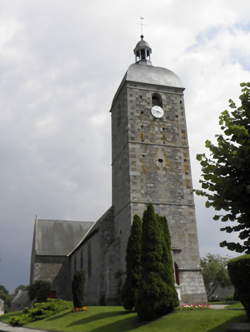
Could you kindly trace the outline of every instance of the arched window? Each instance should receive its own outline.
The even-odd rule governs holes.
[[[162,99],[160,95],[161,94],[155,93],[153,94],[152,95],[152,106],[161,106],[162,108]]]
[[[179,272],[179,268],[177,264],[175,263],[174,262],[175,276],[175,281],[177,285],[180,285]]]

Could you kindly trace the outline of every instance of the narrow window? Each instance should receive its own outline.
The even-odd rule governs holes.
[[[152,95],[152,106],[161,106],[162,108],[162,99],[160,95],[161,94],[155,93]]]
[[[174,262],[175,276],[175,281],[177,285],[180,285],[179,272],[179,268],[177,264],[175,263]]]

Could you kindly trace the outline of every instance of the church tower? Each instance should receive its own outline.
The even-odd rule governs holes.
[[[157,213],[167,218],[171,235],[176,277],[176,283],[182,302],[191,303],[206,303],[206,295],[200,268],[200,262],[192,185],[183,93],[184,87],[176,74],[168,69],[152,66],[151,61],[152,50],[142,35],[134,50],[135,63],[129,67],[116,93],[111,107],[112,123],[112,201],[114,217],[115,237],[120,239],[120,271],[125,272],[125,265],[126,247],[132,221],[135,214],[142,215],[148,203],[152,203]]]

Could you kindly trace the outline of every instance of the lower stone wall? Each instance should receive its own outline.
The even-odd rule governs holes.
[[[191,271],[186,270],[188,271],[181,271],[179,272],[180,280],[181,303],[194,304],[202,304],[207,303],[207,296],[205,292],[204,291],[204,287],[203,278],[201,273],[202,272],[198,270],[196,271]]]
[[[119,271],[120,265],[120,240],[115,238],[113,211],[111,207],[96,223],[94,227],[90,231],[87,236],[77,248],[73,251],[69,257],[70,271],[70,279],[72,280],[73,276],[76,271],[83,270],[85,274],[85,297],[87,305],[113,305],[119,303],[119,295],[121,284],[121,279]]]

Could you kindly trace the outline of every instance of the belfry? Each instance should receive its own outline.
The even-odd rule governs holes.
[[[173,72],[165,68],[153,66],[151,62],[152,49],[142,35],[134,50],[135,63],[129,66],[113,99],[111,107],[112,129],[112,205],[96,223],[83,223],[84,227],[78,224],[84,231],[80,239],[72,240],[71,247],[66,254],[64,250],[59,250],[64,255],[60,266],[53,270],[46,280],[51,280],[57,295],[66,298],[70,297],[70,292],[65,283],[70,286],[72,277],[75,271],[84,270],[86,274],[86,299],[88,304],[118,304],[120,292],[125,275],[125,264],[126,248],[132,220],[135,214],[142,215],[148,203],[152,203],[157,213],[167,218],[171,235],[173,255],[175,267],[176,286],[181,302],[188,303],[205,303],[207,300],[201,272],[191,174],[183,92],[184,88],[178,76]],[[40,240],[43,236],[36,238],[36,228],[34,234],[32,264],[31,269],[32,281],[39,279],[39,274],[35,271],[43,271],[43,267],[36,251],[36,246],[41,245]],[[65,232],[70,228],[63,226],[60,231]],[[70,227],[74,227],[74,223],[70,221]],[[43,228],[40,221],[40,233]]]

